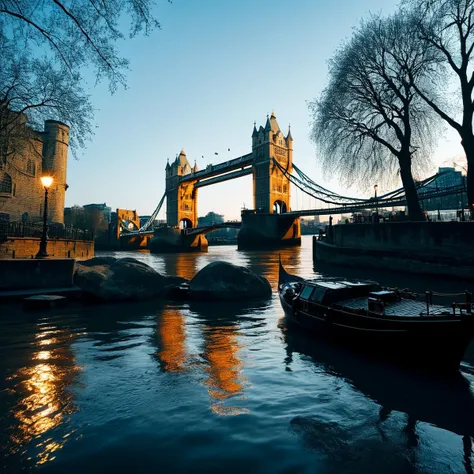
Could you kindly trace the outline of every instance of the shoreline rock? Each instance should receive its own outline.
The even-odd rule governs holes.
[[[197,273],[191,281],[179,277],[162,275],[144,262],[131,258],[95,257],[88,260],[77,262],[74,275],[74,284],[81,289],[85,300],[110,302],[114,301],[137,300],[148,300],[156,298],[167,298],[171,300],[224,301],[238,301],[245,302],[250,300],[263,299],[271,297],[272,291],[270,284],[266,279],[241,266],[237,266],[223,261],[212,262]]]
[[[245,267],[234,265],[224,261],[217,261],[209,264],[196,274],[189,284],[189,294],[191,299],[202,300],[214,300],[223,301],[238,300],[242,301],[270,297],[272,293],[270,283],[264,278],[254,273]]]
[[[137,300],[157,298],[165,296],[171,292],[180,285],[188,281],[183,278],[163,276],[145,263],[132,258],[96,257],[85,261],[77,262],[74,277],[74,282],[87,296],[106,301]]]

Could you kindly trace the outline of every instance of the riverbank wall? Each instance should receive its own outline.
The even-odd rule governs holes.
[[[474,222],[387,222],[375,224],[346,224],[332,226],[328,228],[326,237],[319,241],[317,237],[313,237],[313,263],[321,262],[369,268],[380,268],[413,273],[452,276],[474,280]]]
[[[50,239],[47,244],[47,251],[50,258],[69,258],[79,260],[85,260],[94,257],[94,241],[67,239]],[[27,237],[7,237],[0,240],[0,259],[34,259],[39,250],[41,238]]]
[[[75,259],[21,259],[4,259],[0,260],[0,293],[3,291],[56,288],[68,288],[73,286],[73,278]]]

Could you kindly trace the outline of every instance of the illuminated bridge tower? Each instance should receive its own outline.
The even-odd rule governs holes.
[[[184,180],[182,178],[192,175],[198,171],[196,163],[192,168],[187,158],[185,152],[183,149],[173,162],[166,165],[166,179],[167,227],[159,229],[155,232],[155,236],[149,244],[150,251],[159,253],[164,252],[197,251],[207,251],[208,243],[204,235],[187,235],[184,229],[190,229],[196,227],[198,222],[197,195],[198,190],[196,186],[198,180],[191,177]]]
[[[244,210],[242,214],[242,226],[238,238],[239,248],[278,247],[300,245],[301,239],[299,217],[284,215],[290,210],[290,181],[276,164],[275,160],[286,172],[291,173],[293,169],[293,139],[289,130],[286,136],[281,131],[274,112],[267,119],[265,126],[254,127],[252,137],[254,210]]]
[[[254,207],[258,212],[269,213],[284,213],[290,211],[290,183],[288,179],[273,161],[276,160],[288,173],[292,173],[292,147],[293,141],[290,130],[285,138],[279,127],[274,113],[267,119],[265,127],[260,126],[259,130],[254,126],[252,137],[252,152],[254,156],[253,172],[254,194]]]
[[[171,227],[189,228],[196,227],[198,221],[197,208],[197,188],[195,188],[196,181],[187,181],[180,184],[180,178],[197,171],[197,165],[191,167],[183,149],[174,161],[171,165],[167,162],[166,169],[166,191],[167,213],[167,224]]]

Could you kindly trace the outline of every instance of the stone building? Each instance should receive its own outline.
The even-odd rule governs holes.
[[[50,222],[64,223],[64,214],[65,192],[67,188],[66,179],[69,133],[69,127],[61,122],[50,120],[46,120],[43,131],[35,131],[27,128],[26,124],[19,124],[20,128],[25,126],[28,132],[22,142],[13,151],[7,150],[0,155],[0,219],[13,222],[26,221],[38,221],[42,219],[44,203],[44,189],[40,180],[41,176],[49,175],[54,178],[52,186],[49,190],[48,215]]]

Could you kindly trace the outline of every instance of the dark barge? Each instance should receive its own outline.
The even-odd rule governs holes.
[[[304,279],[287,273],[280,262],[278,293],[287,319],[322,337],[327,338],[336,343],[370,353],[381,359],[387,359],[409,365],[442,372],[458,370],[466,350],[474,335],[474,316],[472,312],[471,295],[467,292],[458,295],[465,295],[465,303],[453,303],[449,306],[431,304],[434,293],[427,293],[427,301],[420,301],[414,293],[404,290],[384,288],[374,281],[351,281],[341,278]]]

